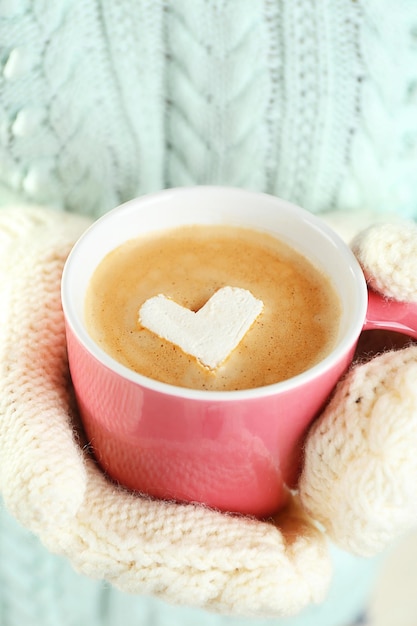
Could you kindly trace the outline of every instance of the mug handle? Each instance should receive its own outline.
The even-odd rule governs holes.
[[[417,303],[400,302],[393,299],[389,299],[373,290],[368,287],[368,306],[365,320],[363,330],[370,330],[381,329],[399,332],[408,335],[417,341]]]

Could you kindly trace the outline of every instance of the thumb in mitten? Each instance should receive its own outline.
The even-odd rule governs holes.
[[[70,389],[64,344],[61,339],[64,333],[59,291],[60,276],[64,260],[74,242],[88,224],[87,220],[51,210],[25,206],[0,210],[0,487],[6,506],[24,524],[28,524],[33,531],[64,526],[79,507],[85,490],[85,470],[81,452],[71,441],[74,437],[70,404]],[[41,279],[47,274],[48,281]]]
[[[300,499],[311,516],[323,525],[332,539],[343,548],[362,555],[371,555],[380,551],[398,536],[417,523],[417,346],[410,345],[402,350],[383,353],[366,363],[357,363],[339,384],[324,412],[311,429],[305,448],[305,462],[300,484]],[[363,269],[369,285],[388,297],[403,301],[417,302],[417,226],[409,223],[395,223],[372,227],[355,237],[352,247]]]

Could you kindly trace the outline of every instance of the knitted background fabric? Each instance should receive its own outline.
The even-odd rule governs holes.
[[[0,0],[0,179],[3,201],[13,196],[97,215],[134,196],[169,186],[209,183],[222,183],[264,190],[290,200],[316,212],[336,208],[387,211],[394,209],[413,216],[417,210],[417,191],[414,183],[417,173],[417,6],[414,0],[227,0],[158,0],[122,1],[62,0],[48,3],[43,0]]]

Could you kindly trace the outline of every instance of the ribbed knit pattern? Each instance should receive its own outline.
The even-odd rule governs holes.
[[[363,12],[359,33],[359,78],[361,85],[357,105],[359,109],[358,126],[352,127],[352,147],[349,158],[349,174],[344,181],[340,196],[340,205],[363,208],[371,205],[381,212],[397,211],[406,216],[416,216],[417,134],[417,4],[411,0],[369,0],[360,3]]]
[[[408,215],[417,215],[417,151],[416,47],[417,5],[411,0],[322,0],[264,1],[240,0],[178,0],[102,1],[68,0],[53,3],[1,0],[0,11],[0,202],[15,197],[97,215],[133,196],[169,186],[208,183],[222,183],[267,191],[291,200],[315,212],[339,209],[398,210]]]

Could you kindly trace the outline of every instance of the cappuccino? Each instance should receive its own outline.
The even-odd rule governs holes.
[[[328,278],[301,254],[271,235],[250,229],[220,225],[198,225],[181,227],[155,233],[127,241],[107,255],[95,270],[87,291],[85,306],[85,319],[88,332],[101,348],[122,364],[147,377],[177,386],[208,390],[227,391],[260,387],[290,378],[310,368],[329,354],[333,348],[338,334],[341,311],[339,299]],[[145,301],[160,294],[195,312],[201,309],[216,291],[227,286],[245,289],[264,304],[262,312],[229,357],[215,370],[210,370],[178,347],[142,326],[138,320],[138,311]]]

